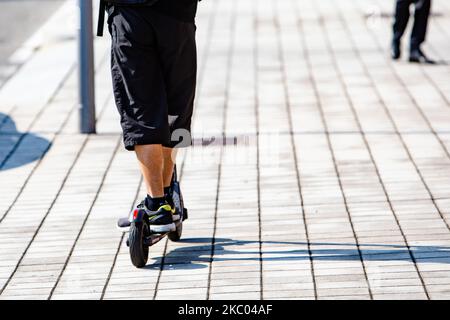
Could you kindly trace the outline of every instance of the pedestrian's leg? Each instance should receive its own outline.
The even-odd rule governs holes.
[[[163,150],[161,145],[136,145],[135,150],[139,163],[142,174],[145,182],[148,195],[152,198],[164,198],[164,191],[163,187],[164,183],[163,173],[164,163]]]
[[[410,45],[411,50],[416,50],[420,49],[420,45],[425,41],[428,23],[429,16],[431,7],[431,0],[415,0],[415,5],[414,24],[411,36],[411,40]]]
[[[413,0],[397,0],[396,5],[394,17],[393,30],[393,42],[399,43],[406,29],[408,22],[410,14],[410,6]]]

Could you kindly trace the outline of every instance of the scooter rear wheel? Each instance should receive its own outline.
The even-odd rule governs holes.
[[[145,242],[146,229],[147,225],[143,222],[133,222],[131,225],[129,235],[129,247],[131,260],[133,265],[138,268],[143,268],[146,264],[148,259],[149,249]]]
[[[181,221],[176,228],[176,230],[168,233],[168,237],[171,241],[176,242],[180,240],[182,236],[183,223]]]

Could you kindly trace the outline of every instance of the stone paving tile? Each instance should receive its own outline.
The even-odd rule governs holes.
[[[430,292],[430,298],[434,300],[449,300],[450,296],[450,291],[449,293],[448,291],[444,293],[440,292]]]
[[[241,292],[227,293],[219,293],[211,294],[211,300],[255,300],[260,299],[260,295],[259,292],[255,292],[251,291],[249,292],[239,291]]]
[[[410,293],[406,294],[402,293],[398,294],[392,293],[384,293],[382,294],[377,294],[373,296],[374,301],[375,300],[424,300],[427,298],[425,294],[417,293]]]
[[[363,300],[370,300],[370,296],[368,295],[364,295],[364,294],[362,295],[349,295],[331,296],[321,296],[320,299],[323,300]]]
[[[180,155],[180,172],[186,204],[191,213],[180,242],[163,241],[151,248],[148,266],[140,271],[131,266],[124,236],[113,229],[116,217],[125,215],[145,192],[132,156],[118,145],[120,129],[110,90],[107,37],[96,40],[98,137],[77,135],[76,88],[75,58],[71,39],[36,51],[0,91],[0,299],[184,299],[186,295],[193,299],[447,299],[450,295],[450,196],[450,135],[446,131],[450,122],[448,69],[444,64],[432,67],[391,62],[386,54],[391,32],[388,19],[380,18],[374,29],[365,18],[368,4],[355,0],[332,1],[288,0],[223,0],[200,3],[198,16],[199,78],[193,130],[196,139],[224,136],[238,144],[195,146]],[[442,59],[448,51],[450,19],[434,19],[427,46]],[[42,86],[36,86],[26,74],[42,71]],[[435,0],[434,11],[449,12],[450,7],[442,0]],[[383,0],[372,1],[386,14],[393,8]],[[26,96],[17,94],[24,85],[34,88]],[[55,37],[72,32],[63,28],[50,34]],[[71,0],[61,11],[59,20],[70,6]],[[9,115],[16,125],[4,120]]]
[[[361,294],[365,294],[369,293],[367,287],[340,287],[338,288],[324,288],[320,290],[318,290],[318,299],[319,297],[319,300],[321,295],[330,296],[351,295],[355,294],[356,295]]]
[[[276,291],[270,291],[264,292],[264,299],[306,299],[310,300],[314,299],[314,290],[288,290],[278,291],[274,290]]]

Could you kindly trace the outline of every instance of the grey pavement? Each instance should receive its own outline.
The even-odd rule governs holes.
[[[182,186],[190,217],[184,226],[183,239],[177,243],[164,240],[151,248],[148,267],[136,270],[131,264],[124,236],[115,229],[116,218],[126,214],[145,193],[133,154],[123,150],[117,114],[112,99],[108,60],[109,37],[96,40],[96,67],[98,135],[78,135],[76,55],[73,25],[61,23],[73,10],[73,0],[64,4],[50,23],[64,27],[45,30],[44,42],[0,91],[0,299],[208,299],[450,299],[450,77],[447,55],[450,50],[450,4],[444,0],[435,0],[426,51],[441,61],[435,66],[412,65],[403,60],[394,63],[388,57],[392,2],[380,0],[218,0],[201,2],[198,16],[199,80],[193,127],[196,144],[178,157]],[[201,142],[215,137],[215,142],[203,147]]]
[[[64,2],[64,0],[21,0],[17,1],[4,0],[0,0],[0,87],[14,72],[20,65],[8,59],[22,44],[26,40],[42,26],[48,19]]]

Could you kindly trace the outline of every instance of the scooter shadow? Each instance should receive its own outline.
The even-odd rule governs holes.
[[[9,170],[23,166],[38,160],[43,157],[51,146],[51,142],[44,138],[29,132],[19,132],[16,127],[15,123],[11,117],[0,112],[0,171]]]
[[[216,238],[214,242],[214,250],[213,261],[218,262],[226,261],[231,262],[260,261],[299,261],[310,260],[310,253],[308,249],[308,243],[302,242],[276,241],[262,241],[262,256],[259,250],[260,241],[251,241]],[[361,244],[359,248],[364,260],[385,262],[399,261],[406,262],[450,264],[450,247],[438,246],[409,246],[413,259],[409,253],[408,247],[401,245],[377,244]],[[182,246],[168,252],[163,256],[155,258],[152,264],[147,265],[146,269],[158,269],[171,270],[208,268],[210,263],[213,243],[213,238],[192,238],[179,241]],[[339,261],[355,261],[361,259],[358,249],[354,243],[310,242],[311,254],[314,260]],[[242,250],[235,248],[242,246]]]

